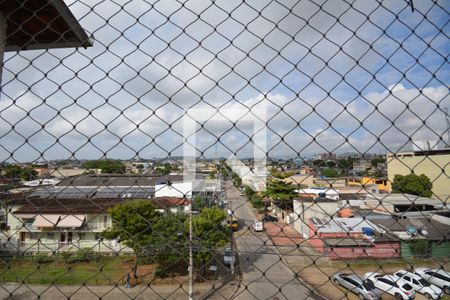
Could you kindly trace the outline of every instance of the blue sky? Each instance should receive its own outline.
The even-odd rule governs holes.
[[[66,49],[6,53],[2,84],[3,94],[0,101],[0,161],[25,161],[76,158],[82,159],[108,157],[130,159],[137,155],[143,158],[163,157],[182,154],[182,116],[188,108],[236,108],[248,113],[252,107],[267,109],[268,145],[270,157],[308,156],[319,151],[383,153],[411,148],[410,136],[413,141],[446,139],[446,124],[442,108],[450,105],[448,86],[449,18],[445,10],[450,1],[415,1],[415,13],[408,7],[406,1],[292,1],[202,1],[167,1],[89,1],[67,0],[68,5],[81,24],[95,39],[94,47],[87,49]],[[198,134],[199,152],[208,157],[214,156],[219,136],[218,155],[248,156],[252,151],[251,124],[244,122],[234,124],[224,120],[206,123]]]

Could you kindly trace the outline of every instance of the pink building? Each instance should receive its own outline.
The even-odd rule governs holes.
[[[395,258],[400,257],[400,241],[393,236],[382,232],[380,228],[374,224],[362,218],[338,218],[328,219],[313,218],[309,219],[309,230],[310,228],[309,240],[310,244],[318,251],[332,259],[346,259],[369,258]]]

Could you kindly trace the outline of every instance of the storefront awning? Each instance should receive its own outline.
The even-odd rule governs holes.
[[[51,227],[51,228],[56,226],[61,216],[62,215],[50,215],[44,214],[42,215],[37,215],[33,223],[33,226],[38,227]]]
[[[76,228],[77,228],[81,227],[86,217],[86,215],[62,215],[60,220],[57,225],[57,227]]]

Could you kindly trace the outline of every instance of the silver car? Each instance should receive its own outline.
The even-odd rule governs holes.
[[[354,274],[349,274],[341,272],[333,274],[331,278],[334,283],[347,289],[356,294],[362,300],[376,300],[381,298],[382,291],[375,287],[371,281],[363,280]]]

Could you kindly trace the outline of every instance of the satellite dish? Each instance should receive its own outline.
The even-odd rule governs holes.
[[[422,229],[420,233],[425,236],[428,235],[428,231],[424,229]]]
[[[413,235],[417,234],[417,228],[415,226],[409,225],[406,227],[406,231],[409,235]]]

